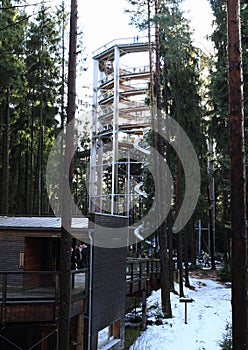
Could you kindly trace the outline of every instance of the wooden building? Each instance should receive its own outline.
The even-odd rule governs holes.
[[[59,349],[58,336],[60,301],[60,263],[61,223],[59,218],[51,217],[5,217],[0,217],[0,318],[1,322],[0,339],[0,348],[5,350],[18,349],[31,349],[33,345],[35,349],[46,350]],[[92,229],[88,231],[88,219],[73,219],[72,226],[76,236],[83,238],[85,243],[89,243],[88,248],[88,262],[86,268],[72,271],[71,286],[71,349],[98,349],[98,333],[105,327],[109,327],[109,349],[122,348],[124,343],[125,290],[126,272],[126,248],[110,250],[94,246],[94,219],[99,226],[99,216],[96,221],[93,217],[91,224]],[[87,231],[91,232],[92,243],[86,239],[90,236]],[[120,218],[114,224],[120,227]]]
[[[57,349],[57,342],[59,318],[60,298],[60,255],[61,233],[61,223],[59,218],[51,217],[5,217],[0,217],[0,318],[1,322],[0,339],[0,348],[5,350],[12,349],[29,349],[33,348],[44,350]],[[83,343],[83,331],[79,336],[77,327],[82,323],[85,312],[85,302],[87,295],[87,280],[88,272],[86,268],[82,273],[72,272],[71,322],[71,349],[77,349],[73,344]],[[74,220],[75,227],[86,230],[88,221],[84,219]]]
[[[8,350],[21,349],[33,349],[48,350],[59,349],[58,337],[60,306],[60,267],[61,223],[58,218],[42,217],[0,217],[0,318],[1,322],[0,337],[0,349]],[[104,226],[113,225],[127,240],[127,232],[126,219],[117,217],[96,215],[90,218],[91,230],[87,228],[89,220],[81,219],[74,223],[76,231],[88,244],[88,260],[86,268],[72,271],[71,282],[71,333],[70,350],[97,349],[122,349],[124,345],[125,315],[126,310],[133,298],[139,298],[145,289],[148,293],[155,289],[159,288],[160,275],[159,262],[151,259],[126,259],[126,247],[111,249],[94,245],[94,241],[104,237]],[[108,327],[108,338],[104,346],[100,347],[100,333]]]

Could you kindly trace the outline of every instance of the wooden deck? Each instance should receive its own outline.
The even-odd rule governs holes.
[[[160,285],[160,261],[157,259],[144,259],[141,258],[137,259],[127,259],[126,280],[126,296],[141,296],[144,289],[149,293],[153,290],[159,289]]]
[[[25,272],[4,272],[0,271],[0,276],[2,280],[0,284],[0,321],[2,325],[9,323],[36,322],[56,322],[59,315],[59,301],[60,297],[59,280],[59,272],[47,272],[43,271]],[[72,272],[71,306],[71,313],[72,317],[83,312],[85,303],[88,269],[84,269]],[[25,283],[24,278],[28,276],[35,286],[31,287],[29,280]],[[21,288],[20,280],[24,281],[24,282]]]
[[[27,272],[8,272],[0,271],[0,321],[2,325],[14,323],[31,322],[47,322],[56,323],[59,315],[60,295],[59,282],[60,272],[39,271]],[[144,288],[148,293],[155,289],[159,288],[160,282],[160,267],[159,260],[151,259],[127,259],[126,272],[126,296],[140,296]],[[87,297],[87,289],[88,269],[81,269],[83,270],[72,271],[71,288],[71,317],[84,312],[85,304]]]

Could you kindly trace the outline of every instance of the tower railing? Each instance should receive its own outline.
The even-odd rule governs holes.
[[[114,46],[119,45],[126,45],[143,44],[147,44],[148,42],[148,36],[132,36],[134,37],[124,38],[118,38],[111,41],[103,45],[97,49],[93,51],[93,56],[96,56],[104,51],[109,49]]]

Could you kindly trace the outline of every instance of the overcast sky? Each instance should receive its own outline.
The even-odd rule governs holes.
[[[89,68],[86,73],[79,74],[77,79],[80,86],[85,85],[92,84],[93,78],[92,68],[93,64],[92,59],[93,55],[93,51],[110,42],[115,39],[122,38],[133,38],[139,33],[135,27],[130,25],[129,15],[124,13],[124,10],[127,6],[127,0],[91,0],[86,3],[83,1],[78,0],[78,23],[83,30],[84,34],[83,42],[86,49],[86,53],[88,57],[87,64]],[[210,48],[210,45],[205,38],[207,34],[211,34],[212,26],[211,28],[212,19],[210,7],[208,0],[184,0],[182,7],[186,17],[191,20],[191,27],[194,32],[195,45],[207,52]],[[71,0],[66,0],[69,11]]]
[[[120,38],[131,37],[135,36],[138,32],[134,27],[129,25],[129,16],[124,14],[124,10],[127,5],[127,0],[91,0],[86,3],[82,1],[78,1],[79,17],[79,22],[83,26],[85,34],[84,36],[87,50],[91,52],[103,45],[114,39]],[[204,38],[211,30],[211,22],[212,22],[210,6],[208,0],[184,0],[182,7],[185,12],[185,16],[192,20],[192,27],[195,31],[194,36],[199,45],[209,46]],[[71,0],[67,0],[69,4]]]

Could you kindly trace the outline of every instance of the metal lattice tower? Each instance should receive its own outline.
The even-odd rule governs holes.
[[[94,214],[113,215],[130,217],[134,211],[139,211],[139,204],[141,197],[146,195],[142,190],[141,170],[145,162],[145,157],[149,152],[143,138],[145,133],[150,127],[150,110],[148,101],[149,97],[150,70],[149,55],[149,43],[137,38],[130,40],[125,39],[125,44],[119,40],[112,42],[98,50],[93,58],[94,64],[92,131],[91,160],[90,169],[90,185],[89,192],[90,196],[89,213]]]

